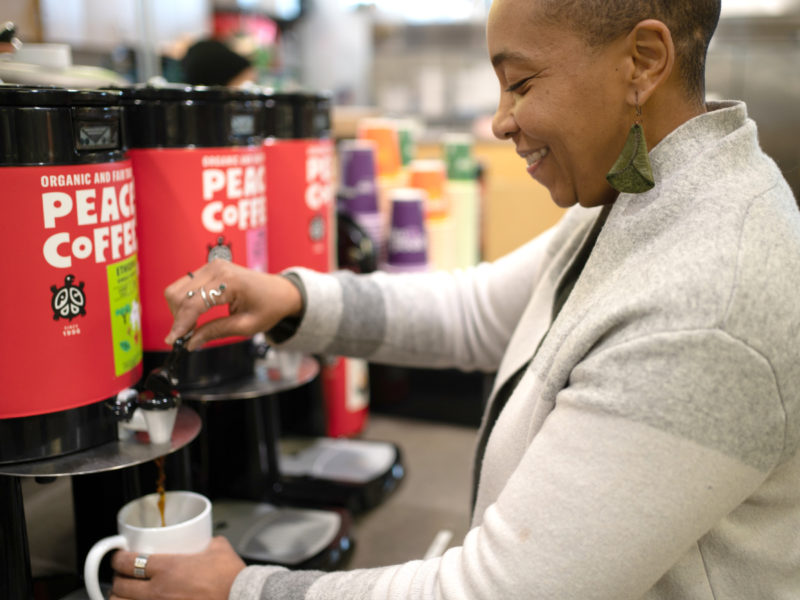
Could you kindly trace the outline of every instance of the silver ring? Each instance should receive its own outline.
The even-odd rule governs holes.
[[[220,296],[223,292],[216,290],[218,289],[212,289],[208,292],[209,298],[209,300],[212,305],[216,306],[216,297]]]
[[[195,291],[193,290],[191,290],[187,292],[186,296],[191,299],[195,295]]]
[[[139,579],[146,579],[147,577],[145,571],[147,564],[149,556],[147,555],[137,555],[134,561],[133,576]]]
[[[200,287],[200,294],[203,300],[206,307],[206,309],[210,309],[213,305],[209,300],[208,295],[204,287]]]

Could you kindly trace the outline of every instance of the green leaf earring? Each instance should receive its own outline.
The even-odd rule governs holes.
[[[613,188],[622,193],[643,193],[653,188],[655,184],[643,129],[641,124],[642,112],[637,100],[635,121],[629,133],[624,147],[620,155],[606,176],[607,181]]]

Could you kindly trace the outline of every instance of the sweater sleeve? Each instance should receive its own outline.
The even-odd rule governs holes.
[[[384,568],[325,574],[289,573],[264,579],[261,598],[273,600],[334,600],[338,598],[382,600],[464,600],[580,598],[625,600],[641,598],[707,532],[752,494],[779,460],[784,440],[785,415],[769,362],[746,345],[722,332],[711,330],[653,335],[593,353],[573,370],[569,386],[558,395],[556,405],[517,464],[498,498],[490,505],[459,547],[449,549],[442,557]],[[515,394],[528,394],[532,388],[523,381]],[[514,395],[507,406],[513,414]]]
[[[454,367],[466,370],[479,369],[489,371],[496,369],[533,288],[546,267],[554,233],[551,229],[503,258],[465,270],[400,275],[381,273],[358,275],[345,271],[328,275],[300,268],[288,271],[301,281],[306,299],[304,318],[294,333],[280,346],[306,352],[364,357],[374,362],[425,367]]]

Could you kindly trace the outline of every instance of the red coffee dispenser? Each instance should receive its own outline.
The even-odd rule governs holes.
[[[57,88],[2,85],[0,89],[0,175],[3,192],[2,238],[11,250],[0,264],[0,278],[6,285],[7,300],[0,314],[0,354],[3,358],[3,398],[0,402],[0,464],[58,456],[116,440],[117,420],[102,402],[137,382],[142,372],[142,343],[135,191],[131,162],[126,159],[119,91],[80,91]]]
[[[269,105],[268,136],[265,145],[267,172],[268,231],[267,235],[270,272],[276,273],[293,266],[300,266],[323,272],[332,271],[336,265],[334,147],[331,138],[331,101],[329,95],[309,93],[274,94],[267,101]],[[334,437],[355,435],[362,429],[367,415],[367,403],[364,399],[366,364],[362,361],[341,357],[327,357],[323,362],[321,378],[323,400],[325,407],[326,434]]]
[[[331,98],[324,94],[274,94],[266,99],[267,115],[265,151],[267,180],[269,271],[277,272],[298,265],[326,273],[336,267],[334,149],[331,137]],[[312,504],[324,503],[341,505],[356,513],[379,504],[397,485],[404,475],[400,449],[390,443],[335,438],[355,435],[361,431],[367,416],[367,370],[365,361],[341,357],[323,357],[320,377],[301,391],[311,396],[311,404],[323,406],[326,438],[308,439],[294,445],[295,451],[280,455],[281,496],[289,500]]]
[[[332,223],[334,210],[333,143],[330,137],[330,99],[327,95],[294,93],[267,96],[268,121],[266,125],[267,137],[264,146],[267,169],[267,201],[270,218],[267,227],[267,241],[270,272],[279,272],[291,266],[301,266],[325,272],[332,270],[334,264]]]
[[[263,94],[225,88],[174,86],[164,87],[142,86],[124,90],[126,129],[130,138],[130,154],[136,183],[139,212],[137,223],[142,271],[142,291],[144,362],[147,371],[162,364],[170,349],[163,341],[172,324],[172,316],[164,299],[164,290],[172,281],[206,261],[221,258],[261,271],[266,271],[266,234],[265,157],[262,149],[264,109]],[[182,363],[179,378],[182,388],[207,387],[252,374],[255,359],[250,338],[228,338],[208,343],[203,349],[190,353]],[[223,315],[227,307],[217,307],[203,315],[201,322]]]

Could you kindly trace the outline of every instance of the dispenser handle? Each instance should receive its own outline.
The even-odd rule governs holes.
[[[183,337],[180,337],[175,340],[172,350],[168,356],[164,366],[172,382],[177,382],[178,376],[178,369],[181,361],[188,352],[185,345],[191,336],[193,332],[191,331]]]

